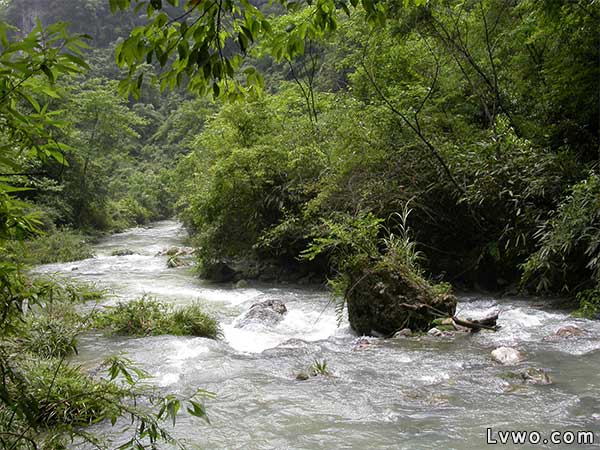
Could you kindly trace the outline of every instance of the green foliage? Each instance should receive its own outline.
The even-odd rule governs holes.
[[[246,94],[256,95],[262,91],[264,81],[253,66],[243,65],[243,56],[247,54],[255,41],[271,37],[270,47],[272,55],[278,60],[290,59],[304,52],[304,41],[307,36],[323,36],[337,28],[339,14],[350,14],[349,6],[364,10],[366,19],[373,25],[381,25],[386,19],[384,4],[371,0],[351,0],[349,5],[328,0],[320,0],[303,4],[282,0],[278,2],[288,11],[293,12],[303,9],[306,17],[298,26],[291,20],[288,24],[285,34],[274,36],[270,18],[266,18],[261,10],[246,0],[238,2],[210,2],[186,1],[180,14],[173,19],[164,11],[165,4],[161,1],[123,0],[110,0],[111,11],[125,10],[134,5],[136,9],[145,11],[150,20],[148,25],[134,28],[128,38],[118,45],[116,59],[118,65],[129,67],[129,77],[121,83],[121,92],[139,95],[145,74],[143,68],[156,61],[163,70],[158,79],[162,88],[173,88],[182,86],[186,83],[188,89],[201,95],[212,93],[214,97],[237,99]],[[179,6],[181,2],[177,0],[167,0],[168,5]],[[414,4],[424,4],[426,0],[414,0]]]
[[[73,324],[69,323],[63,318],[58,318],[44,315],[44,316],[34,318],[28,325],[28,332],[25,339],[25,349],[30,352],[43,358],[51,358],[49,357],[61,358],[76,353],[78,329],[73,327]]]
[[[174,423],[181,405],[187,405],[188,414],[208,421],[203,399],[215,397],[210,393],[200,390],[186,398],[163,394],[146,383],[148,375],[123,358],[111,357],[100,369],[106,368],[109,378],[101,378],[86,373],[65,361],[66,357],[76,352],[77,334],[90,327],[92,315],[82,316],[75,311],[75,303],[99,298],[101,293],[90,286],[67,283],[58,284],[48,279],[29,280],[16,268],[10,273],[5,265],[0,272],[2,278],[2,320],[0,324],[0,364],[4,381],[0,386],[0,444],[2,448],[27,449],[44,448],[65,449],[74,444],[84,442],[101,449],[115,448],[114,443],[86,431],[85,426],[107,421],[120,425],[119,435],[129,440],[120,448],[137,449],[155,445],[160,441],[169,443],[183,449],[183,445],[171,436],[164,423]],[[186,327],[197,330],[201,321],[208,320],[192,308],[190,312],[176,322],[182,329]],[[128,418],[121,423],[120,417]]]
[[[58,95],[52,85],[58,77],[83,71],[88,66],[81,58],[82,48],[86,47],[81,36],[67,35],[66,24],[56,24],[43,28],[40,22],[31,32],[20,40],[11,42],[8,37],[13,28],[4,22],[0,22],[0,93],[0,116],[2,120],[2,126],[0,130],[0,172],[4,174],[0,179],[0,239],[19,238],[34,233],[40,222],[36,217],[28,213],[27,204],[15,198],[15,194],[28,191],[27,187],[15,185],[15,178],[11,175],[23,171],[22,159],[17,158],[20,153],[46,161],[54,160],[62,164],[66,163],[64,152],[69,148],[55,140],[54,133],[65,125],[49,109],[50,102]]]
[[[65,229],[56,231],[23,241],[13,241],[7,242],[5,246],[7,252],[8,258],[27,265],[77,261],[93,257],[93,253],[90,243],[90,238],[80,232]]]
[[[310,371],[311,376],[331,376],[331,372],[329,370],[328,365],[326,360],[315,360],[311,366]]]
[[[197,304],[191,304],[174,310],[169,318],[172,324],[169,330],[170,334],[181,335],[202,336],[204,337],[217,338],[221,336],[221,331],[217,321],[212,317],[203,311],[202,305]]]
[[[581,291],[576,295],[576,299],[578,303],[579,308],[572,314],[577,317],[581,317],[589,319],[597,319],[600,312],[600,289],[596,288],[594,289],[589,289]]]
[[[323,157],[315,143],[308,121],[298,111],[295,104],[296,98],[283,96],[245,105],[234,104],[226,106],[207,125],[197,142],[197,149],[180,162],[178,169],[178,191],[180,195],[181,216],[185,224],[196,232],[201,259],[206,260],[221,256],[250,255],[257,252],[271,255],[296,254],[302,249],[302,236],[296,235],[290,223],[297,217],[298,207],[310,196],[306,184],[315,178],[322,166]]]
[[[542,224],[537,233],[540,248],[530,256],[524,266],[524,282],[536,281],[537,290],[563,289],[567,290],[584,285],[599,286],[600,279],[600,177],[592,172],[588,178],[573,186],[571,193],[561,203],[554,216]]]
[[[108,328],[112,333],[137,336],[163,335],[165,334],[198,336],[216,339],[222,335],[218,323],[214,318],[206,314],[198,304],[193,304],[176,309],[145,296],[144,297],[126,302],[120,302],[115,306],[100,314],[96,320],[95,325],[101,328]]]

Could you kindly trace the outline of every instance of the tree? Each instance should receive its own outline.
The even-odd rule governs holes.
[[[144,10],[150,20],[149,24],[134,28],[128,38],[118,46],[116,56],[117,64],[130,68],[128,78],[121,83],[121,92],[138,96],[145,74],[137,69],[146,64],[156,61],[163,70],[158,79],[163,89],[186,85],[190,91],[204,95],[210,92],[216,97],[239,98],[244,95],[260,93],[263,87],[262,77],[253,66],[244,65],[244,59],[255,42],[273,34],[271,20],[265,17],[262,11],[247,0],[215,0],[205,1],[189,0],[184,3],[179,0],[109,0],[113,12],[126,10],[133,6],[138,10]],[[332,0],[308,1],[306,5],[295,1],[277,0],[283,9],[289,11],[305,10],[306,20],[297,25],[293,22],[289,23],[285,34],[270,42],[270,51],[277,61],[289,60],[304,53],[306,36],[323,36],[337,28],[339,12],[350,15],[350,7],[364,11],[366,19],[371,24],[380,24],[385,21],[385,6],[376,0],[350,0],[349,4]],[[179,8],[179,14],[171,17],[164,9],[168,5]],[[416,4],[424,4],[427,0],[412,0]],[[410,0],[404,0],[403,4],[408,5]]]
[[[26,205],[16,199],[15,194],[26,189],[14,183],[20,177],[30,175],[24,171],[23,158],[34,157],[42,161],[54,160],[61,164],[66,164],[64,152],[69,148],[54,137],[64,125],[49,108],[50,101],[59,96],[52,84],[61,76],[79,73],[86,69],[87,65],[81,57],[82,51],[86,46],[83,36],[67,34],[66,24],[57,24],[44,28],[39,22],[30,34],[18,41],[10,41],[7,34],[13,29],[4,22],[0,22],[0,136],[2,140],[0,151],[0,239],[18,238],[35,231],[36,219],[26,213]]]

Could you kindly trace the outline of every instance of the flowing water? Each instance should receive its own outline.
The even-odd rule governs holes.
[[[73,263],[46,265],[37,270],[101,284],[115,293],[106,304],[150,294],[163,301],[181,305],[200,300],[221,322],[225,337],[218,341],[201,338],[165,336],[141,338],[108,337],[98,332],[82,337],[77,362],[91,368],[115,352],[126,355],[154,376],[154,382],[168,391],[187,396],[200,387],[216,393],[216,398],[207,402],[211,426],[184,416],[178,421],[174,435],[203,449],[486,449],[486,428],[491,427],[493,437],[498,430],[538,430],[546,439],[553,430],[589,430],[595,432],[595,446],[575,445],[495,445],[502,448],[597,448],[600,444],[600,323],[572,318],[564,312],[546,309],[530,301],[478,295],[461,296],[459,306],[460,316],[478,318],[500,309],[500,330],[450,338],[420,337],[360,342],[345,322],[338,327],[335,312],[324,289],[258,284],[243,288],[209,284],[198,279],[188,268],[168,269],[165,256],[156,256],[160,250],[181,244],[184,234],[178,222],[166,221],[105,238],[96,247],[96,258]],[[280,299],[289,309],[283,321],[272,327],[235,328],[235,320],[253,304],[266,299]],[[526,360],[515,367],[500,366],[491,360],[490,351],[499,346],[513,346],[526,353]],[[505,377],[506,373],[531,367],[546,369],[553,382],[549,385],[533,385]],[[326,360],[332,376],[296,381],[296,375],[317,360]],[[586,332],[574,338],[550,338],[558,328],[573,324]],[[128,248],[136,253],[129,256],[109,256],[116,248]]]

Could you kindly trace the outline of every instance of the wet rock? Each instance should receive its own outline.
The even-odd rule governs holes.
[[[393,338],[408,337],[412,336],[412,330],[408,328],[405,328],[399,331],[394,334]]]
[[[236,282],[235,287],[239,289],[246,288],[248,287],[248,282],[244,279],[242,279]]]
[[[365,337],[361,337],[356,340],[352,348],[352,351],[360,351],[372,348],[375,342],[371,339]]]
[[[346,292],[349,322],[353,330],[360,335],[369,335],[373,330],[390,337],[397,330],[407,327],[414,331],[429,331],[431,324],[440,314],[454,316],[457,301],[455,297],[448,292],[442,292],[438,289],[434,289],[430,283],[392,256],[386,256],[380,261],[373,259],[372,264],[355,270],[349,277],[349,284],[352,288]]]
[[[544,369],[529,368],[519,373],[523,381],[530,384],[541,385],[547,385],[552,384],[552,381],[547,373]]]
[[[437,328],[433,327],[435,328],[430,329],[427,334],[431,336],[438,337],[439,337],[443,336],[443,332]]]
[[[501,375],[505,380],[514,382],[521,383],[537,385],[547,385],[552,384],[552,381],[546,370],[542,369],[534,368],[528,368],[522,371],[514,372],[509,372]]]
[[[167,267],[171,268],[175,268],[182,267],[188,265],[186,264],[188,263],[178,256],[172,256],[168,258],[167,263]]]
[[[133,255],[134,253],[132,250],[128,249],[116,249],[112,251],[111,255],[114,256],[126,256]]]
[[[236,325],[237,328],[242,328],[251,324],[274,325],[281,321],[287,311],[285,304],[278,300],[269,300],[252,305],[250,308],[238,321]]]
[[[159,255],[164,256],[175,256],[178,254],[179,250],[179,248],[177,247],[172,247],[159,253]]]
[[[569,338],[583,335],[584,331],[576,326],[570,325],[559,328],[554,334],[558,337],[565,338]]]
[[[204,264],[202,271],[202,276],[207,279],[218,283],[222,283],[229,282],[233,281],[236,276],[237,272],[233,269],[225,262],[220,261],[218,262]]]
[[[524,355],[519,351],[513,348],[509,347],[499,347],[491,352],[492,359],[497,362],[504,365],[512,365],[516,364],[520,362],[524,359]]]
[[[449,328],[446,326],[438,325],[438,326],[431,329],[426,333],[430,336],[437,337],[453,337],[454,335],[454,329],[453,327]]]
[[[170,247],[169,249],[163,250],[158,253],[157,252],[157,256],[171,256],[169,257],[178,256],[185,256],[192,255],[194,252],[194,248],[190,247]]]

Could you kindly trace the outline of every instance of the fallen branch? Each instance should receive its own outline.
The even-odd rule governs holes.
[[[497,324],[498,314],[497,312],[496,314],[482,319],[477,320],[473,320],[461,319],[455,316],[452,317],[452,319],[456,325],[471,329],[472,332],[477,332],[482,329],[496,331],[500,328]]]

